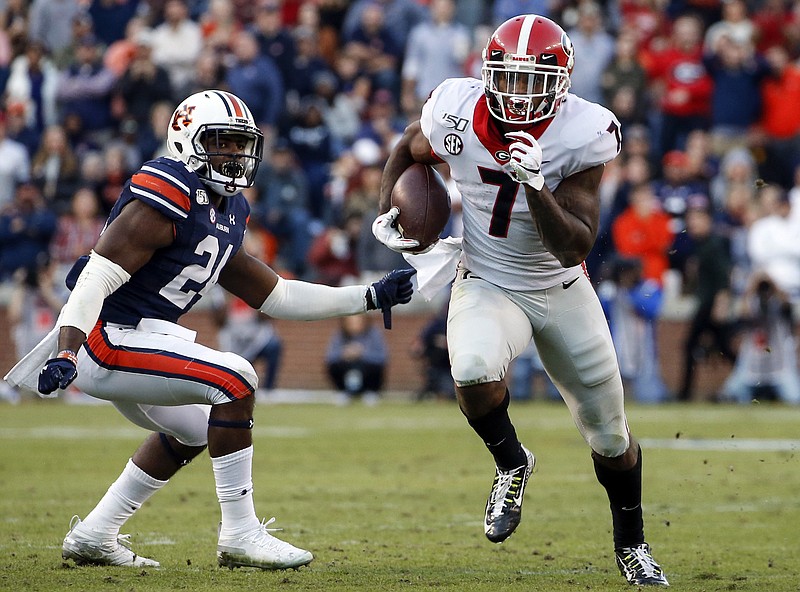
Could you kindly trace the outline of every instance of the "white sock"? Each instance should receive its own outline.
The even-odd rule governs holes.
[[[121,527],[145,501],[168,482],[153,478],[138,467],[130,459],[119,477],[109,488],[101,500],[82,522],[82,525],[115,541]]]
[[[246,448],[224,456],[211,459],[216,485],[216,490],[221,510],[221,519],[220,537],[239,535],[257,528],[260,523],[255,512],[253,497],[252,470],[253,445]]]

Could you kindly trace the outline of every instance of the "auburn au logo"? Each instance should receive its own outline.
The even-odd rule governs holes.
[[[185,105],[176,110],[172,122],[172,129],[180,132],[181,126],[188,127],[192,121],[192,113],[196,106],[189,106]]]

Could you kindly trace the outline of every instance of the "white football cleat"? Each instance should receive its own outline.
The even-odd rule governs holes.
[[[298,548],[271,535],[267,526],[276,520],[273,516],[269,521],[263,522],[254,530],[242,535],[232,536],[220,536],[218,543],[217,556],[218,564],[232,569],[236,567],[254,567],[267,570],[276,570],[294,568],[298,568],[309,563],[313,560],[313,555],[308,551]]]
[[[70,521],[70,529],[63,541],[62,550],[62,559],[73,559],[77,565],[109,565],[135,567],[161,567],[159,562],[148,558],[139,556],[130,549],[129,544],[130,535],[118,535],[116,539],[108,539],[104,540],[96,533],[87,528],[82,528],[82,522],[76,514]]]

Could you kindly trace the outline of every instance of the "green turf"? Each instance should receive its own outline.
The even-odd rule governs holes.
[[[589,456],[563,405],[544,403],[511,405],[518,432],[538,457],[538,469],[527,491],[523,522],[514,536],[501,546],[489,543],[482,534],[482,511],[493,474],[490,458],[452,403],[385,403],[375,408],[310,405],[258,406],[256,417],[255,493],[257,510],[263,517],[277,516],[282,538],[314,552],[315,562],[299,571],[277,572],[219,569],[214,562],[218,514],[209,462],[205,455],[181,473],[126,525],[137,551],[161,561],[161,569],[77,568],[60,560],[60,545],[72,514],[84,515],[114,479],[145,432],[125,422],[112,408],[71,406],[50,400],[0,408],[0,590],[148,591],[337,590],[569,591],[629,589],[614,567],[606,496],[594,478]],[[800,409],[770,406],[673,406],[628,408],[633,433],[650,444],[645,451],[645,513],[648,539],[675,589],[693,591],[800,591]],[[789,450],[735,450],[723,445],[752,440],[768,440]],[[697,450],[669,448],[696,440]]]

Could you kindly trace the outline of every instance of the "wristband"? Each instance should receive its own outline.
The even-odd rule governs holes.
[[[73,363],[77,367],[78,360],[77,356],[75,352],[71,350],[66,349],[61,351],[56,355],[56,359],[66,359]]]

